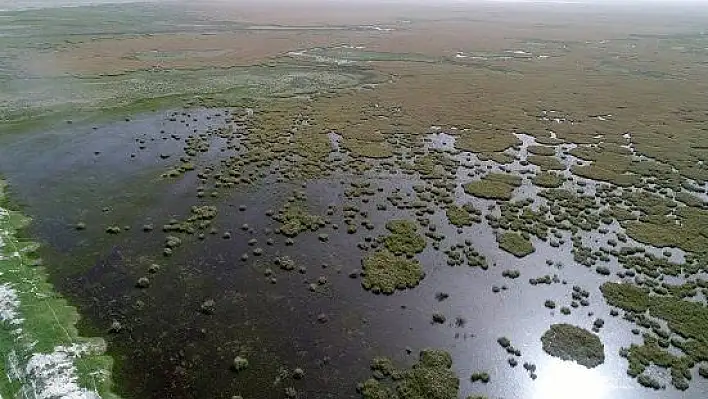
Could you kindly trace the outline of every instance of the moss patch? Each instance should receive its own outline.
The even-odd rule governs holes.
[[[534,177],[532,181],[537,186],[547,188],[557,188],[561,186],[565,180],[565,178],[559,174],[551,172],[541,172]]]
[[[603,363],[605,359],[604,350],[604,346],[598,336],[582,328],[567,324],[554,324],[545,332],[541,338],[543,350],[550,355],[556,357],[566,360],[574,361],[588,368],[593,368]]]
[[[465,192],[480,198],[507,200],[511,199],[515,188],[521,185],[521,179],[517,176],[498,173],[490,173],[481,179],[464,185]]]
[[[354,155],[366,158],[379,159],[387,158],[393,156],[393,152],[390,146],[384,141],[367,141],[349,138],[343,141],[343,146],[352,152]]]
[[[301,201],[296,201],[289,203],[277,214],[273,216],[273,219],[281,223],[280,230],[282,234],[288,237],[295,237],[300,233],[308,230],[315,231],[319,229],[324,224],[324,220],[322,217],[308,213],[303,202]]]
[[[551,156],[555,155],[555,147],[536,145],[532,145],[528,147],[528,152],[532,154],[544,156]]]
[[[358,390],[364,399],[458,399],[460,381],[456,374],[451,370],[452,360],[450,354],[444,351],[432,349],[421,350],[418,362],[409,369],[394,369],[388,368],[377,377],[391,377],[391,380],[383,378],[379,380],[372,378],[358,385]],[[380,370],[372,365],[372,369],[376,372]],[[391,365],[389,360],[385,365]]]
[[[645,219],[645,221],[629,221],[624,224],[627,235],[633,239],[639,242],[657,247],[676,247],[691,252],[699,252],[708,247],[708,237],[684,224],[677,224],[674,220],[658,219]]]
[[[395,255],[387,250],[379,250],[365,258],[362,263],[363,267],[364,276],[362,280],[362,285],[366,290],[370,290],[375,293],[379,293],[392,294],[397,289],[401,290],[417,286],[424,276],[420,262]]]
[[[520,234],[512,232],[506,232],[498,236],[497,240],[500,248],[518,257],[523,257],[533,253],[535,249],[529,239],[525,238]]]
[[[535,165],[540,167],[542,171],[543,170],[562,170],[566,167],[557,158],[552,156],[531,155],[527,157],[528,162]]]
[[[605,299],[609,305],[635,312],[643,312],[647,310],[650,303],[648,295],[649,291],[648,289],[640,288],[631,284],[627,284],[607,282],[602,285],[600,289]]]
[[[490,160],[500,164],[510,164],[514,162],[514,156],[510,155],[505,152],[487,152],[483,153],[479,153],[477,158],[481,161],[488,161]]]
[[[415,223],[407,220],[392,220],[386,223],[386,228],[392,233],[384,238],[384,243],[387,249],[393,253],[399,255],[406,255],[411,256],[424,250],[426,246],[426,242],[424,238],[417,233],[417,228]]]
[[[456,148],[465,151],[480,153],[502,152],[509,148],[521,145],[521,141],[512,133],[498,131],[492,132],[476,132],[466,132],[459,135],[455,142]]]
[[[466,204],[462,206],[451,205],[446,208],[446,215],[450,224],[458,227],[471,226],[472,224],[481,222],[480,211],[474,208],[473,204]]]
[[[644,386],[657,389],[660,385],[654,379],[644,373],[649,366],[654,365],[663,368],[670,369],[672,385],[680,390],[684,390],[688,388],[688,381],[691,377],[690,370],[693,366],[692,362],[688,357],[674,355],[665,349],[661,348],[656,338],[645,334],[643,345],[632,344],[628,349],[622,349],[620,354],[628,359],[629,364],[627,372],[631,377],[636,377],[638,382]]]

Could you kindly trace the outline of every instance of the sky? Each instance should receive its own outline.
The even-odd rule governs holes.
[[[656,3],[675,4],[680,2],[689,3],[708,3],[708,0],[427,0],[427,4],[488,2],[525,3],[564,3],[605,4],[627,4],[631,3],[640,4]],[[120,3],[126,3],[140,1],[163,2],[176,0],[0,0],[0,10],[14,10],[32,8],[40,8],[64,6],[75,6],[91,4]],[[406,2],[416,2],[420,4],[421,0],[365,0],[366,3],[371,3],[376,1],[405,3]],[[358,0],[318,0],[326,3],[345,2],[350,3]],[[238,3],[240,0],[216,0],[225,2]],[[288,0],[288,2],[296,3],[300,0]],[[314,0],[308,0],[309,3]]]

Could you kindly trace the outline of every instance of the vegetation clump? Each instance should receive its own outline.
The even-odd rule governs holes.
[[[357,389],[364,399],[458,399],[460,380],[452,370],[452,358],[450,354],[444,351],[432,349],[421,350],[418,362],[409,369],[395,369],[390,361],[379,359],[371,365],[376,377],[391,377],[390,381],[384,378],[371,378],[362,383],[358,384]]]
[[[249,361],[244,357],[240,356],[236,356],[233,361],[232,364],[232,369],[236,372],[240,372],[248,368],[249,366]]]
[[[629,363],[627,374],[632,377],[636,377],[638,382],[644,386],[658,389],[658,383],[649,376],[643,374],[649,366],[654,365],[663,368],[670,369],[672,386],[673,385],[680,390],[685,390],[689,387],[687,380],[691,378],[690,369],[694,366],[694,362],[690,357],[674,355],[667,350],[661,347],[657,338],[649,335],[644,335],[644,345],[633,344],[628,348],[622,348],[619,354],[627,359]]]
[[[565,180],[564,177],[557,173],[551,172],[541,172],[534,177],[532,181],[535,185],[540,187],[547,188],[557,188],[561,186]]]
[[[387,250],[383,249],[377,251],[370,255],[362,261],[362,266],[363,274],[362,285],[366,290],[370,290],[375,293],[392,294],[397,289],[401,290],[417,286],[424,276],[420,262],[416,260],[398,256]]]
[[[500,248],[520,258],[528,255],[534,252],[535,249],[529,239],[525,238],[521,234],[513,232],[506,232],[496,237]]]
[[[546,156],[550,156],[555,155],[555,148],[553,147],[538,145],[532,145],[528,147],[528,152],[532,154]]]
[[[471,226],[472,224],[481,222],[481,211],[477,210],[471,203],[469,203],[462,206],[450,205],[446,208],[446,215],[450,223],[451,224],[457,227]]]
[[[650,302],[648,294],[650,290],[629,284],[606,282],[599,288],[608,304],[625,310],[639,313],[644,312],[649,308]]]
[[[434,313],[432,316],[432,320],[434,324],[444,324],[446,321],[446,316],[441,313]]]
[[[658,247],[674,247],[682,249],[689,252],[700,252],[708,247],[708,237],[705,232],[708,225],[708,211],[690,211],[680,210],[678,215],[686,215],[678,220],[662,216],[648,217],[641,218],[637,221],[633,220],[628,221],[623,224],[626,230],[627,235],[636,241]]]
[[[593,368],[603,363],[605,359],[604,350],[604,346],[598,336],[582,328],[568,324],[554,324],[545,332],[541,338],[543,350],[550,355],[565,360],[571,360],[588,368]]]
[[[491,160],[499,164],[510,164],[514,162],[514,157],[505,152],[486,152],[484,153],[478,153],[477,158],[481,161],[487,161]]]
[[[406,220],[392,220],[386,223],[386,228],[392,233],[384,237],[384,244],[388,250],[397,255],[403,255],[412,256],[424,250],[426,246],[426,242],[424,238],[417,233],[417,228],[414,222]]]
[[[516,279],[516,278],[520,277],[520,271],[515,269],[513,270],[505,270],[502,272],[502,276],[505,277],[512,279]]]
[[[521,186],[521,177],[499,173],[490,173],[481,179],[464,185],[465,192],[474,196],[487,199],[510,200],[515,188]]]
[[[295,237],[302,232],[310,230],[311,231],[315,231],[324,225],[324,220],[322,217],[308,213],[301,201],[295,201],[285,205],[277,214],[273,216],[273,219],[281,223],[280,232],[287,237]]]
[[[521,145],[521,142],[513,133],[496,131],[494,132],[485,132],[475,131],[473,132],[466,132],[457,137],[455,144],[456,148],[465,151],[480,153],[502,152],[512,147]]]
[[[120,227],[116,226],[110,226],[106,228],[106,233],[111,234],[119,234],[122,230]]]
[[[526,158],[528,162],[537,166],[543,171],[556,170],[564,170],[565,168],[564,164],[559,161],[556,157],[552,156],[535,155],[531,155]]]
[[[471,382],[475,382],[479,381],[486,384],[490,381],[490,378],[489,373],[485,372],[476,372],[471,375]]]

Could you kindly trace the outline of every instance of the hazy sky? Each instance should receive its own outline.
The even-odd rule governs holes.
[[[658,3],[670,4],[683,3],[708,3],[708,0],[424,0],[364,0],[361,2],[372,3],[379,1],[390,3],[403,3],[407,2],[426,3],[431,5],[436,4],[448,3],[501,2],[514,3],[512,2],[534,3],[566,3],[605,4]],[[75,6],[93,4],[143,2],[149,1],[154,2],[177,1],[175,0],[0,0],[0,10],[13,10],[29,8],[38,8],[64,6]],[[330,3],[342,2],[350,4],[358,0],[304,0],[308,2],[319,1]],[[241,0],[215,0],[224,2],[237,3],[243,1]],[[281,2],[296,3],[303,0],[280,0]],[[252,2],[255,0],[249,0],[246,2]],[[261,0],[264,2],[270,1],[268,0]]]

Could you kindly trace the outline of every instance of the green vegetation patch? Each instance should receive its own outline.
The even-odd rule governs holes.
[[[650,304],[649,297],[649,290],[647,289],[638,287],[632,284],[606,282],[599,288],[608,304],[626,310],[634,312],[643,312],[647,310]]]
[[[403,290],[417,286],[424,276],[420,262],[414,259],[408,259],[404,257],[395,255],[387,250],[379,250],[365,258],[362,263],[363,267],[364,276],[362,280],[362,285],[366,290],[370,290],[375,293],[392,294],[397,289]]]
[[[631,344],[630,348],[623,348],[620,353],[624,357],[626,357],[629,363],[627,373],[632,377],[636,377],[638,382],[643,386],[658,389],[662,386],[653,378],[645,374],[643,374],[649,366],[654,365],[663,368],[670,369],[672,385],[682,391],[688,388],[688,381],[691,377],[690,369],[694,366],[692,361],[689,357],[675,355],[660,346],[658,339],[648,334],[644,336],[644,345]]]
[[[478,181],[474,181],[464,185],[465,192],[474,196],[487,199],[492,199],[507,200],[511,199],[515,188],[521,185],[521,179],[520,177],[507,174],[497,173],[490,173]]]
[[[480,211],[475,208],[471,203],[469,203],[462,206],[451,205],[446,208],[446,215],[450,223],[451,224],[458,227],[471,226],[472,224],[481,222]]]
[[[460,134],[455,141],[456,148],[465,151],[477,153],[483,153],[502,152],[510,148],[521,145],[521,141],[512,133],[499,131],[493,132],[465,132]]]
[[[691,284],[673,287],[669,285],[662,286],[666,295],[650,295],[649,289],[637,287],[631,284],[607,283],[601,285],[601,290],[608,304],[637,314],[638,318],[646,320],[643,315],[647,310],[652,317],[666,321],[671,332],[679,335],[684,339],[671,339],[670,343],[683,351],[687,356],[678,356],[664,349],[669,346],[669,334],[656,332],[660,339],[648,334],[644,336],[645,340],[644,345],[633,345],[628,349],[623,349],[622,355],[629,360],[628,375],[637,378],[642,385],[657,388],[656,382],[642,374],[650,364],[671,369],[672,383],[679,390],[688,389],[688,381],[691,377],[690,369],[698,362],[708,361],[708,307],[701,303],[682,299],[685,293],[687,295],[696,288]]]
[[[607,303],[627,311],[641,313],[648,310],[651,315],[666,321],[670,330],[688,339],[693,339],[708,346],[708,307],[698,302],[684,300],[678,297],[670,296],[649,296],[649,289],[637,287],[631,284],[609,283],[603,284],[600,288]],[[673,292],[680,293],[681,289],[666,292]]]
[[[570,169],[576,175],[590,179],[609,182],[622,187],[627,187],[639,184],[641,183],[641,176],[633,173],[629,170],[632,164],[631,152],[625,148],[610,144],[607,144],[601,147],[576,147],[569,152],[575,156],[592,162],[591,164],[581,166],[575,165]]]
[[[528,152],[532,154],[544,156],[551,156],[555,155],[555,153],[556,149],[554,147],[538,145],[532,145],[528,147]]]
[[[352,152],[356,156],[367,158],[378,159],[388,158],[394,155],[390,146],[387,142],[373,141],[366,141],[357,139],[347,138],[343,142],[343,146]]]
[[[529,239],[518,233],[512,232],[506,232],[496,237],[500,248],[518,257],[523,257],[533,253],[535,249]]]
[[[481,161],[488,161],[490,160],[500,164],[504,164],[504,165],[513,163],[515,159],[512,155],[508,154],[505,152],[487,152],[483,153],[479,153],[477,158]]]
[[[562,162],[553,156],[531,155],[527,157],[528,162],[535,165],[540,167],[543,170],[564,170],[565,168]]]
[[[588,368],[593,368],[603,363],[605,359],[604,350],[604,346],[598,336],[582,328],[568,324],[554,324],[545,332],[541,338],[543,350],[552,356],[560,358],[564,360],[574,361]]]
[[[357,389],[364,399],[458,399],[460,381],[457,375],[451,370],[452,364],[452,358],[450,354],[442,350],[426,349],[420,352],[419,361],[409,369],[392,369],[390,361],[382,362],[380,358],[376,363],[372,364],[372,370],[379,379],[371,378],[358,385]],[[383,371],[378,365],[385,364]]]
[[[320,216],[310,214],[305,208],[303,201],[295,201],[287,204],[277,214],[273,216],[273,219],[281,223],[280,232],[287,237],[295,237],[300,233],[308,230],[315,231],[322,227],[325,223],[324,219]]]
[[[565,180],[563,176],[557,173],[551,172],[541,172],[534,177],[532,181],[536,186],[547,188],[557,188],[561,186]]]
[[[641,182],[641,177],[635,174],[623,173],[617,171],[616,166],[611,163],[603,164],[597,161],[595,163],[583,166],[575,166],[571,167],[571,172],[578,176],[590,179],[609,182],[622,187],[628,187],[642,183]]]
[[[690,338],[700,341],[708,350],[708,307],[698,302],[684,300],[671,296],[668,297],[659,296],[651,298],[650,314],[655,317],[660,318],[668,322],[668,325],[671,330],[685,338]]]
[[[392,233],[384,237],[384,244],[388,250],[397,255],[404,255],[411,256],[424,250],[426,246],[426,241],[421,235],[417,234],[417,227],[415,223],[411,221],[399,219],[400,220],[392,220],[386,223],[386,228]]]
[[[687,205],[687,206],[696,207],[700,208],[706,206],[706,201],[694,195],[684,191],[675,194],[675,199]]]
[[[627,235],[637,241],[646,244],[658,247],[677,247],[689,252],[699,252],[708,247],[708,236],[701,233],[702,227],[692,228],[690,222],[680,224],[675,221],[664,218],[656,219],[644,219],[647,221],[629,221],[624,224]]]

